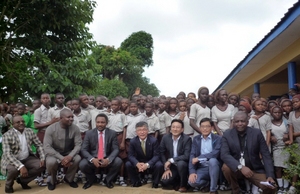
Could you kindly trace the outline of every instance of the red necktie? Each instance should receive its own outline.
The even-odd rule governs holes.
[[[98,159],[103,159],[104,157],[103,141],[103,132],[101,131],[99,136],[98,145]]]

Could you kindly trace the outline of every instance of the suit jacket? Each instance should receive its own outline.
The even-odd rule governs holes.
[[[274,170],[272,158],[263,135],[260,130],[252,127],[247,127],[246,132],[247,133],[246,140],[246,148],[248,152],[249,161],[252,165],[253,169],[252,170],[259,173],[266,173],[266,177],[274,177]],[[237,130],[234,128],[228,130],[224,133],[222,138],[221,153],[221,158],[224,162],[232,171],[236,171],[238,165],[240,165],[239,160],[241,156],[241,149],[238,136]],[[263,163],[261,161],[259,153],[262,155]]]
[[[170,132],[169,134],[165,134],[162,139],[160,145],[160,154],[163,164],[170,158],[171,158],[175,159],[174,160],[175,165],[178,161],[184,161],[188,162],[190,154],[192,142],[191,138],[183,133],[182,133],[180,138],[178,142],[177,151],[178,156],[175,158],[173,158],[173,150],[173,142],[172,135]]]
[[[14,129],[11,129],[8,131],[3,135],[2,144],[3,153],[1,161],[1,170],[2,174],[6,174],[6,168],[8,164],[15,166],[15,168],[17,168],[22,164],[16,157],[21,150],[22,152],[20,145],[20,141],[18,135],[15,131]],[[39,156],[41,160],[45,160],[45,154],[44,152],[42,143],[41,143],[36,135],[30,128],[25,128],[23,132],[25,135],[27,143],[27,145],[29,153],[33,155],[33,152],[31,146],[33,144],[35,145],[39,154]]]
[[[99,129],[95,128],[94,129],[87,131],[81,148],[81,153],[82,157],[87,159],[89,161],[93,158],[97,158],[98,152],[98,130]],[[105,151],[106,159],[107,157],[111,163],[114,159],[115,159],[119,152],[119,148],[117,140],[117,136],[116,132],[106,127],[105,132],[105,140],[104,138],[105,144]]]
[[[194,165],[192,163],[192,159],[197,157],[198,158],[207,158],[208,160],[212,158],[220,159],[221,140],[222,138],[218,135],[211,133],[212,145],[212,152],[205,154],[201,154],[201,144],[202,140],[201,135],[194,137],[191,150],[189,164],[189,173],[196,173],[197,168],[199,167],[199,163],[198,163]]]
[[[149,134],[145,143],[145,147],[146,155],[144,153],[142,149],[140,140],[138,136],[130,140],[130,145],[128,153],[128,159],[132,164],[132,165],[136,166],[137,163],[140,162],[148,163],[150,166],[151,167],[158,161],[160,160],[159,155],[159,144],[156,138],[155,138],[150,135]]]

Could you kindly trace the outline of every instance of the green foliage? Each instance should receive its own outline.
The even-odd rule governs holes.
[[[300,156],[299,143],[295,143],[291,145],[286,147],[285,150],[286,151],[288,152],[290,156],[289,161],[289,167],[284,170],[285,172],[285,179],[290,180],[292,180],[292,177],[295,175],[299,175],[300,173]],[[298,177],[298,181],[295,184],[295,186],[298,192],[300,189],[300,180]]]
[[[126,85],[121,81],[117,79],[110,80],[108,79],[103,79],[99,85],[99,86],[95,92],[95,94],[100,94],[105,96],[110,100],[116,97],[116,96],[120,96],[127,97],[128,93],[128,89]]]

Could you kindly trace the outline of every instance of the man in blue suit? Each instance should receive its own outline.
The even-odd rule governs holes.
[[[203,118],[200,122],[200,127],[201,135],[196,136],[193,140],[192,146],[189,163],[189,184],[193,187],[199,187],[199,188],[208,186],[210,183],[210,193],[213,194],[219,193],[217,192],[218,186],[217,186],[219,175],[220,165],[219,158],[221,146],[221,137],[215,134],[211,133],[212,131],[213,122],[208,118]]]
[[[159,144],[156,138],[148,134],[148,124],[143,121],[136,123],[136,132],[137,136],[135,138],[131,139],[128,154],[128,160],[126,163],[126,168],[128,172],[133,187],[138,187],[142,185],[141,181],[138,174],[148,171],[152,172],[153,181],[152,188],[158,188],[159,180],[163,170],[163,165],[160,160],[159,153]]]

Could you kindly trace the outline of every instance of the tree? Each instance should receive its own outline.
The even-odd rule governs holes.
[[[94,44],[94,43],[86,25],[92,21],[93,12],[96,4],[94,0],[59,0],[55,1],[51,0],[2,0],[0,3],[0,35],[1,39],[0,44],[0,93],[2,101],[15,101],[21,97],[27,96],[36,96],[43,92],[53,93],[62,92],[69,96],[73,96],[81,91],[85,87],[94,87],[97,79],[92,78],[92,72],[99,70],[93,66],[93,59],[88,58],[88,51]]]

